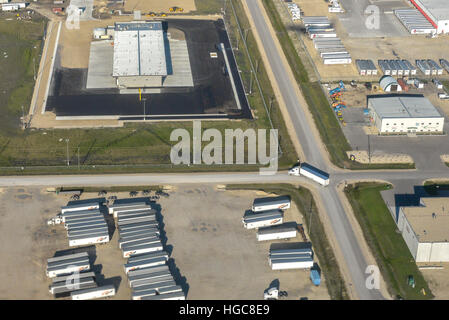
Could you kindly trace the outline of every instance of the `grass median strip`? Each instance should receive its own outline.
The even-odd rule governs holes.
[[[317,256],[320,262],[320,267],[325,277],[328,291],[332,300],[347,300],[349,297],[336,259],[327,237],[316,206],[313,196],[309,190],[301,187],[297,187],[287,184],[230,184],[225,187],[229,190],[257,190],[280,195],[289,195],[296,204],[304,218],[312,245]]]
[[[381,196],[380,192],[391,188],[390,184],[368,183],[361,183],[357,184],[350,184],[345,189],[345,193],[352,207],[357,220],[361,227],[368,245],[373,253],[380,271],[387,285],[387,289],[393,297],[407,299],[432,299],[433,295],[417,266],[401,234],[397,232],[397,227],[388,209]],[[410,287],[407,282],[408,275],[413,275],[416,284],[414,288]]]

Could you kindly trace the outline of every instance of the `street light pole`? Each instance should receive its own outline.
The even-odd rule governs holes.
[[[66,143],[66,147],[67,149],[66,148],[67,154],[67,166],[69,166],[69,139],[65,139]]]

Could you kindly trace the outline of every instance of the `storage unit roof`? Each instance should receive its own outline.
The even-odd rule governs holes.
[[[389,96],[381,97],[383,96],[381,96],[368,98],[368,103],[375,111],[380,118],[438,118],[442,117],[438,110],[436,109],[428,99],[422,96]]]

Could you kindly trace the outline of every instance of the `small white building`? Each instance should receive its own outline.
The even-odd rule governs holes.
[[[429,100],[421,95],[398,95],[385,95],[369,96],[367,106],[372,120],[381,134],[432,133],[439,133],[443,132],[444,118],[436,108],[432,104]]]
[[[397,225],[412,255],[416,262],[449,262],[449,198],[420,198],[420,206],[414,207],[400,207],[399,212]]]

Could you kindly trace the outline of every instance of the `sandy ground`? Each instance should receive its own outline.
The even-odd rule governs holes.
[[[125,0],[125,4],[124,7],[125,11],[129,11],[140,10],[144,13],[153,12],[162,12],[169,13],[169,8],[175,6],[184,8],[184,12],[196,11],[195,0],[163,0],[165,1],[157,0]]]
[[[402,154],[395,154],[373,153],[369,158],[367,151],[358,151],[352,150],[354,151],[347,151],[348,159],[352,155],[354,155],[356,159],[354,161],[365,164],[371,163],[375,164],[388,163],[414,163],[413,158],[408,155]]]
[[[259,192],[247,191],[221,191],[209,186],[190,186],[171,189],[170,197],[160,199],[163,228],[167,239],[166,248],[171,254],[172,261],[187,284],[187,299],[263,299],[263,292],[273,280],[279,280],[280,290],[288,292],[288,299],[298,299],[305,296],[311,299],[329,299],[325,281],[318,287],[312,285],[307,271],[299,270],[271,271],[267,258],[270,245],[274,242],[257,242],[255,231],[243,229],[241,219],[245,210],[249,209],[254,198],[266,195]],[[51,282],[45,275],[46,259],[53,256],[56,251],[69,249],[65,230],[62,225],[46,226],[46,220],[54,216],[68,200],[67,196],[56,195],[37,188],[5,188],[0,195],[1,210],[0,239],[3,244],[0,251],[3,258],[0,262],[3,271],[0,275],[0,299],[54,299],[47,289]],[[113,283],[118,289],[117,294],[110,299],[130,299],[131,294],[123,268],[125,262],[117,245],[118,235],[109,216],[107,217],[113,239],[107,244],[88,247],[95,258],[92,268],[96,271],[99,284]],[[302,223],[302,216],[294,205],[285,214],[285,220]],[[296,239],[275,241],[284,243],[302,241],[299,235]],[[128,197],[128,193],[108,193],[122,198]],[[81,199],[97,197],[97,194],[84,194]]]
[[[178,187],[171,192],[169,198],[164,198],[160,200],[168,245],[173,247],[172,257],[181,275],[185,277],[189,288],[187,299],[262,299],[264,290],[269,286],[272,281],[277,279],[280,284],[280,290],[288,292],[288,299],[296,300],[302,297],[307,297],[312,300],[329,298],[324,282],[318,287],[313,286],[310,281],[308,272],[303,270],[292,270],[274,271],[269,267],[268,260],[269,246],[274,243],[302,242],[302,238],[298,235],[296,239],[261,242],[257,242],[255,230],[248,230],[243,227],[241,219],[245,211],[249,209],[254,198],[267,195],[259,192],[249,191],[218,191],[211,187],[197,186]],[[302,216],[294,205],[285,212],[284,221],[295,221],[302,224]]]
[[[444,269],[426,269],[420,268],[420,270],[428,284],[433,294],[437,300],[449,300],[449,289],[448,291],[449,283],[449,263],[434,263],[433,266],[442,266]],[[419,267],[426,264],[418,264]]]
[[[346,65],[324,65],[317,51],[313,45],[313,41],[309,39],[303,32],[301,38],[302,38],[314,62],[322,80],[327,81],[344,80],[375,81],[379,79],[382,75],[379,69],[379,76],[360,76],[355,65],[355,59],[371,59],[377,65],[377,59],[397,59],[397,57],[408,60],[414,65],[416,59],[432,59],[438,62],[440,58],[449,58],[444,53],[449,51],[449,44],[448,37],[444,36],[434,39],[430,39],[423,36],[393,37],[377,38],[379,37],[367,38],[350,38],[341,23],[336,13],[329,13],[326,2],[322,1],[306,0],[294,0],[304,13],[304,16],[327,16],[334,25],[338,36],[342,41],[345,47],[352,57],[353,63]],[[302,28],[302,23],[298,21],[292,24],[298,28]],[[438,76],[443,79],[449,79],[449,75],[445,72],[444,76]]]

